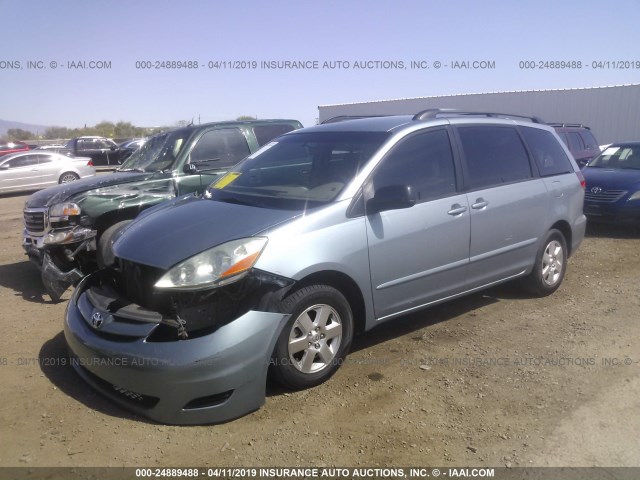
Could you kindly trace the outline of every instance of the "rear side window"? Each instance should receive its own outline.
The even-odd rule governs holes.
[[[573,172],[570,161],[565,152],[551,132],[535,128],[527,127],[522,127],[521,131],[537,165],[541,176],[550,176]]]
[[[398,145],[393,149],[376,170],[373,177],[373,183],[376,190],[386,186],[394,186],[411,185],[415,192],[418,203],[456,193],[455,171],[449,136],[445,129],[412,135],[400,141]]]
[[[255,135],[259,146],[263,146],[271,140],[279,136],[294,130],[293,126],[285,124],[275,124],[271,125],[262,125],[254,126],[253,129]]]
[[[212,130],[204,133],[191,152],[190,161],[203,169],[211,168],[214,169],[231,167],[250,154],[246,139],[239,129],[235,128]]]
[[[580,132],[580,134],[586,146],[586,148],[591,150],[597,148],[598,145],[596,140],[594,136],[591,132],[591,131],[585,129]]]
[[[579,152],[585,149],[582,139],[578,132],[569,132],[567,133],[569,144],[569,148],[571,152]]]
[[[528,156],[516,129],[512,127],[486,126],[475,126],[471,127],[460,127],[458,130],[464,154],[467,170],[467,185],[469,189],[477,189],[525,180],[532,177]]]

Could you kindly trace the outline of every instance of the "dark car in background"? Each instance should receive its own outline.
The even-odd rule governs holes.
[[[589,221],[597,222],[620,223],[640,226],[640,141],[614,143],[608,147],[582,170],[586,181],[584,212]]]
[[[589,127],[582,124],[564,123],[550,123],[549,125],[553,127],[570,151],[580,168],[582,168],[591,160],[595,157],[600,154],[600,148],[596,139]]]
[[[120,161],[123,162],[136,151],[146,142],[147,138],[134,138],[121,142],[118,146],[120,153]]]
[[[20,152],[27,151],[31,149],[26,143],[17,141],[12,142],[0,143],[0,157],[10,154]]]

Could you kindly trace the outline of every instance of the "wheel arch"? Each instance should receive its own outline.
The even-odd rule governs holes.
[[[367,312],[363,294],[361,290],[353,279],[345,273],[334,270],[326,270],[312,273],[304,277],[295,283],[295,289],[301,288],[305,286],[321,284],[330,286],[334,288],[344,295],[350,306],[353,314],[354,324],[354,333],[358,334],[366,330],[366,326]]]
[[[572,255],[572,231],[570,226],[568,222],[564,220],[559,220],[551,226],[551,229],[556,229],[561,232],[565,239],[567,250],[567,255],[568,257]]]

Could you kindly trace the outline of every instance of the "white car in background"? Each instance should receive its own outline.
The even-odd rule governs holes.
[[[33,190],[41,189],[51,185],[66,183],[82,178],[95,176],[95,169],[90,158],[86,157],[79,157],[71,158],[64,155],[52,152],[32,151],[10,154],[0,158],[0,193]]]

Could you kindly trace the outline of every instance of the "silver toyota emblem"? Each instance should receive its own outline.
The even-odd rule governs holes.
[[[590,189],[593,194],[598,194],[602,192],[602,188],[600,187],[594,187]]]
[[[100,312],[94,312],[92,316],[91,323],[92,321],[92,326],[97,329],[101,328],[104,322],[104,318]]]

